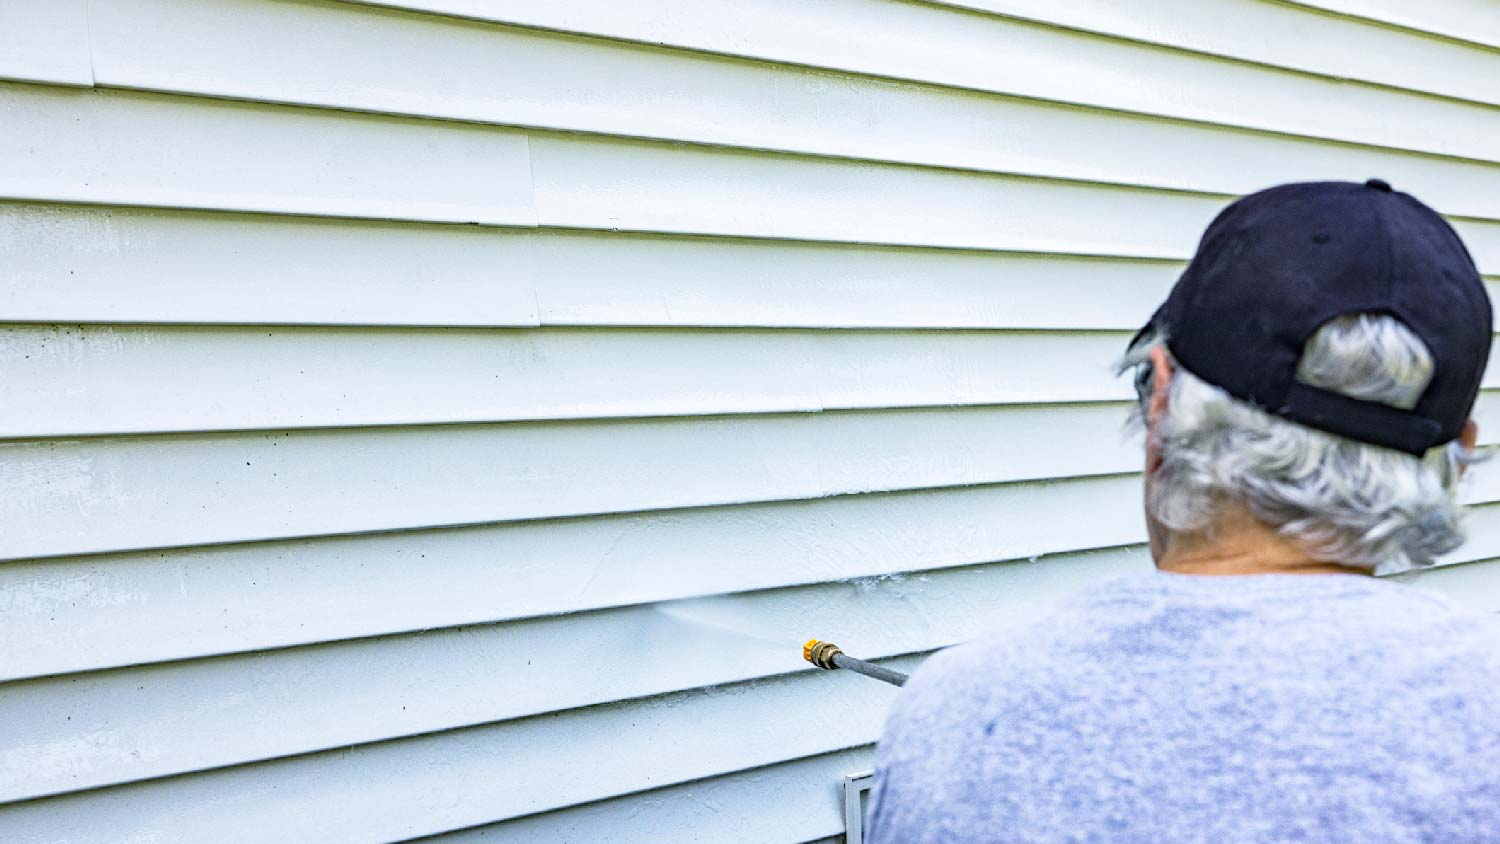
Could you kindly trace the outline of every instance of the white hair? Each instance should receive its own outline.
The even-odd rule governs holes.
[[[1163,462],[1153,477],[1147,508],[1155,519],[1170,530],[1189,533],[1211,532],[1221,503],[1236,503],[1319,558],[1386,574],[1432,564],[1435,557],[1458,547],[1464,540],[1455,492],[1461,467],[1476,458],[1457,441],[1435,447],[1422,458],[1309,428],[1267,413],[1175,366],[1165,411],[1151,433]],[[1414,407],[1432,378],[1433,362],[1427,346],[1398,320],[1380,313],[1338,317],[1322,327],[1307,343],[1297,371],[1297,380],[1344,395],[1406,409]],[[1141,337],[1120,361],[1119,371],[1135,368],[1140,404],[1132,414],[1132,424],[1142,428],[1151,385],[1150,350],[1166,341],[1160,332]]]

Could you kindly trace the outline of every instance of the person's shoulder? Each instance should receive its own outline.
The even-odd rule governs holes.
[[[915,669],[888,712],[879,755],[884,765],[912,765],[926,769],[934,760],[961,756],[968,737],[1002,711],[1022,720],[1039,713],[1038,706],[1051,698],[1049,691],[1066,687],[1076,679],[1072,655],[1088,614],[1074,594],[1028,610],[1026,617],[992,622],[985,632],[968,641],[936,652]]]
[[[1483,624],[1489,615],[1477,612],[1461,604],[1445,593],[1429,587],[1423,580],[1427,570],[1399,575],[1358,579],[1366,584],[1371,591],[1382,597],[1403,602],[1408,607],[1407,614],[1414,611],[1430,616],[1441,617],[1468,618]]]
[[[882,757],[886,763],[928,756],[935,745],[943,744],[956,725],[967,723],[987,708],[995,690],[1014,680],[1016,665],[1005,654],[1012,647],[1002,634],[995,633],[935,652],[913,671],[888,712],[881,741]]]
[[[1412,583],[1385,582],[1380,585],[1390,600],[1388,607],[1373,606],[1367,628],[1375,631],[1379,641],[1372,644],[1390,662],[1408,672],[1426,677],[1427,682],[1442,676],[1444,684],[1466,685],[1478,692],[1500,696],[1500,615],[1479,611],[1422,585],[1420,579]]]
[[[1139,575],[1127,575],[1108,578],[1082,586],[1067,594],[1031,606],[1019,617],[995,619],[973,639],[937,652],[922,664],[913,676],[913,681],[923,685],[945,685],[1001,670],[1020,671],[1051,664],[1045,654],[1057,647],[1070,647],[1072,642],[1120,608],[1114,602],[1139,603],[1141,591],[1150,589],[1151,578]]]
[[[1049,603],[1021,620],[996,622],[971,640],[942,649],[929,656],[911,675],[898,700],[897,711],[911,712],[929,706],[951,708],[956,701],[987,697],[1003,686],[996,679],[1015,680],[1044,671],[1059,663],[1049,656],[1082,627],[1072,616],[1078,613],[1080,592]],[[1042,678],[1034,677],[1025,682],[1037,682]]]
[[[1481,666],[1500,678],[1500,616],[1490,612],[1482,612],[1449,602],[1441,609],[1433,612],[1431,628],[1418,633],[1429,633],[1425,638],[1433,642],[1442,642],[1455,657],[1475,666]]]
[[[1458,601],[1448,595],[1425,586],[1420,579],[1404,583],[1382,578],[1374,588],[1380,590],[1393,606],[1399,603],[1399,618],[1390,619],[1394,623],[1400,623],[1424,630],[1431,635],[1480,642],[1500,637],[1500,614],[1481,611]]]

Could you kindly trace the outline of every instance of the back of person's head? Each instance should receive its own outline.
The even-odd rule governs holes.
[[[1428,565],[1463,542],[1455,488],[1477,432],[1471,416],[1493,340],[1493,309],[1483,280],[1460,236],[1438,212],[1379,178],[1363,182],[1303,182],[1275,186],[1234,200],[1209,223],[1191,260],[1164,301],[1129,345],[1121,370],[1135,367],[1149,439],[1146,492],[1152,550],[1159,560],[1178,535],[1207,538],[1234,533],[1248,518],[1275,529],[1304,553],[1328,564],[1387,573]]]
[[[1165,412],[1150,429],[1160,464],[1152,474],[1147,503],[1149,515],[1171,532],[1208,533],[1225,505],[1238,505],[1319,557],[1383,574],[1424,566],[1463,543],[1456,489],[1461,466],[1473,458],[1457,439],[1430,449],[1421,457],[1314,429],[1265,412],[1200,379],[1180,366],[1174,366]],[[1307,342],[1295,372],[1298,381],[1348,397],[1410,411],[1434,378],[1433,356],[1427,346],[1401,322],[1385,314],[1362,313],[1337,317],[1320,327]],[[1142,427],[1152,380],[1151,349],[1165,344],[1170,326],[1157,325],[1137,338],[1121,362],[1121,371],[1134,368],[1141,404],[1131,418]]]

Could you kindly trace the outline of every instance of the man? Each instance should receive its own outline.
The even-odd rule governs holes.
[[[917,670],[895,705],[879,748],[868,838],[877,844],[1051,842],[1320,842],[1401,844],[1500,841],[1500,622],[1463,612],[1435,594],[1372,576],[1424,566],[1462,542],[1454,486],[1476,443],[1471,411],[1491,342],[1491,307],[1479,275],[1455,232],[1432,209],[1380,182],[1286,184],[1240,199],[1216,217],[1168,299],[1130,345],[1121,369],[1134,369],[1145,433],[1145,509],[1155,573],[1103,582],[1062,603],[1046,621],[940,652]]]

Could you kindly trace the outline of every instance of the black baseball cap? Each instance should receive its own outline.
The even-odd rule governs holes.
[[[1491,344],[1492,310],[1485,287],[1472,259],[1456,232],[1437,212],[1380,179],[1364,182],[1318,182],[1283,184],[1243,197],[1226,207],[1206,229],[1196,253],[1162,305],[1135,339],[1156,328],[1166,333],[1168,349],[1187,371],[1241,400],[1308,427],[1416,455],[1458,437],[1475,401]],[[1353,398],[1297,381],[1296,372],[1305,344],[1320,327],[1338,316],[1370,312],[1388,314],[1406,325],[1430,349],[1435,365],[1431,382],[1411,411]]]

